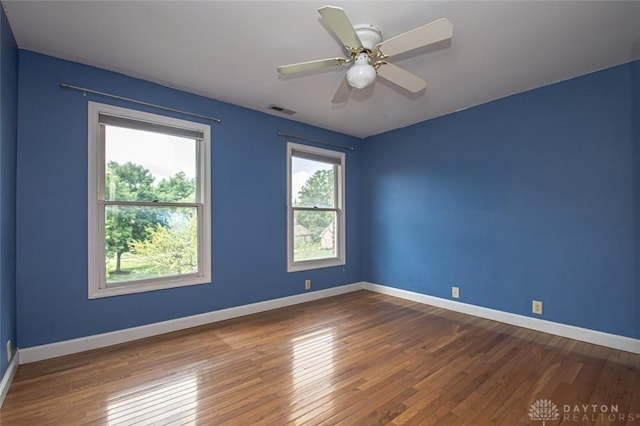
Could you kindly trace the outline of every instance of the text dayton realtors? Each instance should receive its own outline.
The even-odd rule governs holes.
[[[618,405],[579,404],[571,405],[565,404],[562,407],[564,421],[582,422],[585,421],[605,421],[612,422],[616,421],[631,422],[637,421],[640,425],[640,414],[624,413],[620,413]]]

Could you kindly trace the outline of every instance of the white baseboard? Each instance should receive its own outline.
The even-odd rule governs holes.
[[[20,362],[20,355],[19,351],[16,351],[13,357],[8,365],[7,369],[0,383],[0,406],[1,408],[7,395]]]
[[[113,345],[162,334],[234,318],[325,298],[360,290],[363,288],[363,283],[355,283],[322,290],[308,292],[296,295],[235,307],[205,313],[106,333],[42,345],[20,349],[20,363],[24,364],[85,351]]]
[[[640,354],[640,340],[624,336],[616,335],[545,320],[520,315],[450,300],[386,286],[366,282],[362,285],[364,289],[413,301],[496,321],[560,336],[630,352]]]
[[[472,305],[391,287],[365,282],[360,282],[347,285],[230,308],[122,330],[21,349],[16,354],[0,385],[0,404],[6,394],[18,364],[23,364],[99,348],[225,320],[343,294],[363,289],[471,315],[560,336],[640,354],[640,340],[578,327]]]

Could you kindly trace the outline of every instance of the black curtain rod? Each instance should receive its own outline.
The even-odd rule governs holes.
[[[354,147],[350,146],[346,146],[332,143],[322,141],[314,139],[293,135],[286,133],[282,132],[278,132],[278,136],[292,138],[306,141],[322,145],[328,146],[335,147],[352,151],[354,151]]]
[[[83,92],[83,94],[89,93],[111,98],[125,101],[173,112],[204,119],[216,122],[221,124],[221,119],[213,117],[182,110],[151,103],[104,92],[76,86],[61,82],[59,87],[71,89]]]

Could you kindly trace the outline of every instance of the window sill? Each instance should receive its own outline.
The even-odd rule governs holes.
[[[334,258],[330,259],[314,260],[300,262],[296,262],[288,266],[288,272],[293,272],[324,268],[340,266],[344,266],[346,263],[344,259]]]
[[[89,299],[93,299],[139,293],[174,288],[197,285],[210,284],[212,279],[204,277],[191,277],[186,278],[160,282],[154,282],[116,285],[111,287],[93,290],[89,294]]]

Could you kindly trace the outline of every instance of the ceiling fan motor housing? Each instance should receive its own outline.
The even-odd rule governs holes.
[[[358,25],[354,25],[354,29],[364,48],[370,52],[374,51],[376,45],[382,42],[382,30],[378,27],[372,24],[360,24]]]

